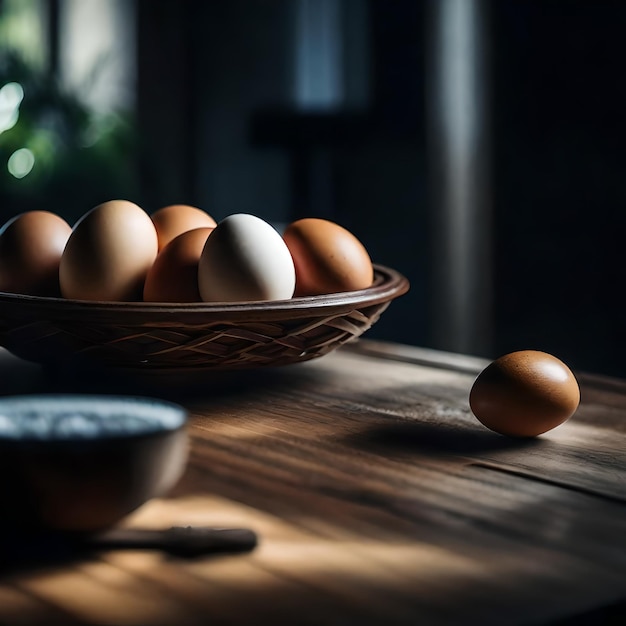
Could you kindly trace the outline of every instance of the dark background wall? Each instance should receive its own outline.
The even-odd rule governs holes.
[[[302,109],[295,100],[296,44],[294,29],[296,1],[239,0],[227,3],[185,2],[179,4],[139,2],[140,82],[139,121],[144,127],[141,136],[154,171],[145,192],[149,207],[181,197],[206,208],[218,218],[237,211],[251,212],[279,224],[306,215],[329,217],[349,229],[363,241],[374,260],[399,269],[411,279],[412,291],[391,307],[372,330],[369,336],[429,345],[428,277],[429,249],[424,113],[424,2],[344,2],[341,23],[344,41],[351,42],[349,28],[360,4],[366,7],[366,19],[359,13],[367,47],[356,59],[347,43],[342,60],[344,78],[365,70],[368,88],[362,102],[321,110]],[[182,151],[193,156],[184,168],[172,168],[172,155]],[[154,137],[150,132],[160,119],[178,120]],[[173,51],[160,45],[165,32],[181,45]],[[163,90],[176,96],[158,107],[153,104]],[[162,72],[163,66],[172,69],[172,55],[180,55],[180,71]],[[189,133],[186,147],[181,146],[185,131]],[[176,88],[168,89],[170,79]]]
[[[495,267],[497,347],[500,351],[527,345],[540,346],[591,370],[624,373],[623,287],[625,267],[624,238],[626,222],[626,122],[626,85],[620,77],[626,53],[626,4],[618,1],[585,2],[580,0],[535,2],[509,1],[492,3],[494,55],[493,109],[494,113]]]
[[[171,202],[198,204],[218,218],[237,211],[252,212],[279,225],[304,214],[331,217],[360,236],[375,261],[397,268],[411,280],[411,292],[392,305],[368,336],[437,348],[445,347],[435,338],[432,277],[438,260],[432,225],[439,209],[432,197],[431,146],[428,142],[428,57],[433,2],[416,0],[344,0],[340,25],[345,48],[340,64],[350,95],[342,106],[318,110],[302,109],[294,97],[298,3],[291,0],[236,0],[225,2],[139,0],[126,5],[136,8],[136,112],[128,118],[132,131],[117,142],[116,162],[86,169],[84,157],[73,160],[75,165],[34,193],[16,192],[15,181],[2,182],[0,201],[3,217],[40,205],[72,216],[110,197],[130,197],[150,211]],[[474,352],[491,357],[513,349],[534,348],[552,352],[577,368],[626,376],[621,308],[624,270],[626,87],[622,77],[626,48],[626,3],[616,0],[486,0],[482,3],[488,52],[485,63],[488,76],[491,219],[481,227],[490,228],[491,292],[487,309],[492,338]]]

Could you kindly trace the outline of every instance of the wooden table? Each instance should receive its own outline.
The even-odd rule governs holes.
[[[371,341],[361,340],[321,359],[280,369],[237,374],[173,395],[191,411],[191,456],[185,476],[169,496],[146,504],[127,521],[128,526],[150,528],[178,525],[244,526],[259,532],[260,544],[253,552],[184,560],[149,551],[114,550],[65,564],[2,569],[0,580],[0,623],[7,624],[336,624],[574,624],[619,623],[626,591],[626,382],[579,374],[583,399],[577,414],[567,423],[536,440],[512,440],[487,431],[468,411],[468,392],[484,360]],[[0,353],[0,381],[2,394],[57,390],[35,366]]]

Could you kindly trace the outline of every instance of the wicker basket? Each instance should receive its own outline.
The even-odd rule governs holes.
[[[396,271],[377,265],[373,287],[358,291],[292,299],[287,301],[218,304],[208,303],[179,304],[88,302],[0,293],[0,344],[19,357],[48,366],[92,366],[106,369],[161,372],[169,370],[227,370],[284,365],[320,357],[369,329],[393,299],[405,293],[409,287],[407,279]]]

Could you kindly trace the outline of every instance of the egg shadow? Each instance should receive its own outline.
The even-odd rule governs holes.
[[[467,402],[467,385],[449,385],[427,382],[423,383],[419,383],[386,388],[383,401],[375,391],[369,399],[367,390],[344,398],[348,405],[367,405],[370,419],[364,420],[360,427],[345,435],[342,441],[348,446],[377,454],[416,454],[432,456],[471,456],[511,450],[520,450],[546,445],[547,441],[536,438],[505,436],[488,429],[473,416]]]
[[[467,427],[460,427],[456,424],[436,423],[424,421],[412,420],[399,422],[379,424],[348,436],[343,443],[373,453],[381,454],[398,453],[418,453],[424,456],[436,457],[447,456],[474,456],[487,455],[497,452],[534,448],[546,444],[538,438],[513,438],[497,434],[482,427],[474,429]]]

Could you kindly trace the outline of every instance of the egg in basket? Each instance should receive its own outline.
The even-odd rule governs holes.
[[[187,205],[169,205],[150,215],[134,203],[115,199],[92,208],[71,228],[62,218],[46,211],[33,211],[13,217],[0,231],[0,344],[20,357],[46,365],[92,366],[122,370],[165,371],[236,369],[289,364],[321,356],[368,330],[393,299],[408,291],[408,280],[397,271],[372,263],[364,245],[350,232],[332,221],[309,217],[289,224],[282,234],[258,216],[240,213],[227,216],[218,223],[204,211]]]

